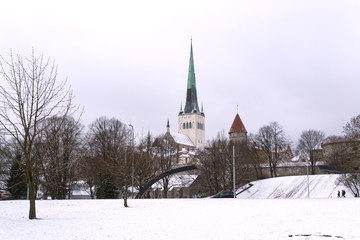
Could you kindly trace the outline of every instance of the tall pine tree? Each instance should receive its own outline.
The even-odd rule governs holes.
[[[16,158],[17,160],[12,163],[10,170],[10,175],[8,179],[7,180],[7,188],[8,190],[12,195],[14,199],[26,199],[27,193],[27,189],[26,176],[24,170],[20,165],[19,162],[21,162],[21,155],[17,154]]]

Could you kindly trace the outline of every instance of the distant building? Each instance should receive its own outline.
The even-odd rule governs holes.
[[[193,53],[192,43],[191,41],[190,56],[188,76],[185,108],[183,109],[181,103],[180,110],[178,116],[178,132],[171,131],[169,120],[167,123],[167,131],[165,137],[171,144],[173,146],[177,148],[179,163],[187,164],[188,163],[193,163],[192,159],[194,155],[194,151],[205,147],[205,115],[203,111],[203,106],[199,107],[197,96],[196,82],[194,66]]]
[[[176,149],[176,164],[179,165],[197,164],[197,160],[195,157],[196,151],[204,149],[205,145],[205,115],[203,110],[203,106],[199,107],[197,96],[196,81],[195,75],[192,43],[191,41],[187,86],[185,107],[183,108],[182,103],[180,106],[180,110],[178,116],[178,132],[172,131],[171,132],[169,120],[167,121],[165,138],[172,147]],[[197,187],[198,171],[193,171],[189,172],[184,172],[171,175],[170,179],[169,188],[166,197],[171,198],[186,198],[198,196],[199,191]],[[161,181],[160,181],[153,185],[151,190],[149,191],[149,197],[154,198],[160,198],[165,197]]]
[[[178,133],[188,136],[191,141],[195,147],[195,149],[203,149],[205,145],[205,116],[202,105],[200,110],[197,97],[196,82],[194,66],[193,53],[192,43],[191,42],[190,55],[190,59],[189,66],[187,88],[185,109],[182,109],[182,104],[180,107],[180,111],[178,115]]]
[[[257,152],[250,161],[244,161],[246,162],[255,169],[255,167],[258,168],[257,174],[254,173],[249,177],[267,178],[271,176],[270,171],[269,161],[267,155],[264,150],[263,150],[252,143],[248,143],[247,135],[247,131],[238,113],[236,115],[228,133],[229,135],[229,141],[235,144],[239,144],[248,145],[248,148],[244,147],[238,149],[242,149],[242,151],[251,151],[250,148],[254,148],[253,151]],[[279,149],[277,153],[273,152],[273,159],[275,159],[275,153],[278,159],[276,169],[277,176],[300,175],[306,174],[306,166],[303,154],[295,157],[289,144],[286,149]],[[251,154],[245,154],[245,156],[251,156]],[[251,161],[255,161],[252,163],[251,165]]]
[[[321,144],[321,154],[319,157],[324,161],[324,165],[321,169],[325,172],[335,173],[348,172],[359,172],[360,166],[360,139],[355,139],[347,138],[344,136],[330,136],[324,140]]]
[[[239,115],[240,114],[236,114],[235,118],[232,124],[228,134],[229,134],[229,140],[235,143],[247,144],[247,131]]]

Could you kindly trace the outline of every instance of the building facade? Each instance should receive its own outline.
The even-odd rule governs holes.
[[[324,170],[333,170],[328,172],[340,173],[347,172],[347,173],[360,172],[360,139],[355,139],[347,138],[344,136],[330,136],[321,143],[322,153],[321,159],[324,161],[324,165],[331,168]]]

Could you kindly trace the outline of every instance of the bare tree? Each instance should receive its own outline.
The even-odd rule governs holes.
[[[256,142],[256,136],[253,134],[249,134],[248,138],[249,158],[249,162],[248,164],[252,166],[254,170],[256,175],[256,179],[262,179],[263,177],[262,165],[262,161],[261,154],[263,153],[261,150],[260,152]]]
[[[36,139],[50,126],[45,123],[46,119],[51,117],[56,116],[63,120],[74,111],[74,107],[72,103],[72,94],[70,90],[66,88],[66,81],[57,82],[57,67],[54,62],[49,59],[44,59],[42,55],[36,56],[33,50],[31,57],[23,59],[20,55],[13,56],[11,52],[8,61],[1,57],[0,61],[1,73],[6,84],[0,86],[0,125],[6,134],[5,141],[9,141],[10,137],[14,139],[20,147],[23,155],[24,161],[19,163],[25,170],[29,192],[30,205],[29,214],[29,219],[36,219],[35,197],[36,199],[35,186],[34,165],[37,157],[42,157],[34,155],[34,147]],[[60,130],[61,123],[58,130]]]
[[[200,152],[198,156],[200,163],[201,178],[204,186],[209,194],[214,194],[220,191],[228,190],[227,191],[233,190],[233,148],[235,151],[235,164],[236,174],[235,179],[237,187],[238,186],[255,178],[252,162],[253,159],[252,152],[248,145],[240,142],[236,142],[228,141],[223,132],[220,132],[216,138],[208,142],[206,148]]]
[[[135,183],[140,193],[142,190],[145,184],[153,178],[155,177],[156,170],[156,166],[154,163],[154,155],[152,149],[152,143],[150,134],[145,138],[141,139],[141,140],[137,147],[137,151],[134,151],[134,165],[135,169],[134,173]]]
[[[154,151],[154,156],[158,169],[159,173],[163,173],[167,171],[172,169],[176,161],[176,148],[170,144],[170,142],[166,139],[164,135],[161,135],[156,138],[155,139],[152,145],[153,153]],[[163,194],[164,192],[163,198],[167,198],[168,189],[172,186],[168,185],[170,184],[170,176],[167,176],[162,179],[163,185]]]
[[[1,176],[8,174],[7,168],[8,169],[10,164],[9,163],[8,158],[1,152],[5,151],[9,153],[7,154],[10,154],[10,152],[7,145],[6,147],[4,143],[5,143],[1,129],[0,130],[0,165],[0,180],[4,179],[6,178]]]
[[[50,127],[46,128],[41,136],[40,143],[36,146],[40,146],[39,153],[43,149],[48,151],[41,154],[43,157],[40,163],[42,176],[45,181],[43,183],[47,193],[48,191],[53,199],[65,199],[66,197],[70,197],[71,189],[75,182],[75,172],[78,160],[80,159],[81,153],[80,148],[82,145],[82,131],[83,127],[72,117],[68,117],[64,120],[56,116],[48,119],[44,122]]]
[[[319,159],[317,159],[317,155],[315,154],[311,154],[316,148],[318,144],[319,144],[323,141],[325,137],[325,133],[321,131],[310,129],[311,130],[306,130],[302,132],[299,140],[298,141],[297,150],[300,152],[304,153],[309,161],[310,159],[311,169],[311,173],[315,175],[315,171],[316,163]]]
[[[265,153],[268,159],[271,177],[274,177],[273,162],[273,153],[272,155],[273,149],[273,144],[274,146],[273,139],[274,141],[273,136],[270,126],[262,126],[264,127],[260,128],[258,134],[256,135],[256,139],[257,143],[260,147]]]
[[[341,176],[338,180],[343,184],[350,189],[355,196],[359,196],[360,186],[360,179],[359,172],[360,166],[359,162],[360,156],[360,114],[359,116],[354,117],[343,127],[345,135],[345,137],[335,137],[328,138],[328,143],[334,143],[327,153],[326,155],[326,159],[329,163],[329,165],[334,166],[347,173]]]
[[[354,117],[343,127],[345,135],[349,138],[356,139],[360,138],[360,115]]]
[[[339,177],[338,181],[342,183],[345,186],[353,193],[355,197],[359,197],[360,189],[360,177],[359,173],[353,173],[349,174],[343,174]]]
[[[257,143],[260,148],[264,151],[268,158],[271,177],[276,177],[277,175],[276,169],[278,162],[279,164],[281,150],[287,146],[288,142],[287,138],[285,137],[285,133],[282,126],[281,126],[276,122],[272,122],[268,125],[266,125],[259,129],[259,131],[255,138]]]
[[[87,170],[88,173],[95,174],[95,176],[88,176],[87,179],[89,185],[93,184],[97,185],[97,194],[98,198],[115,198],[115,191],[122,189],[125,185],[124,196],[124,206],[127,206],[127,185],[129,182],[129,175],[131,163],[131,155],[128,147],[128,143],[130,138],[130,132],[126,125],[114,118],[110,119],[102,117],[97,119],[91,124],[87,138],[88,146],[88,152],[86,161],[88,161],[87,166],[91,168]]]
[[[226,138],[222,138],[220,134],[214,140],[208,141],[207,146],[205,149],[199,152],[198,157],[200,162],[199,166],[202,178],[203,184],[207,190],[210,195],[217,193],[223,190],[229,190],[233,188],[231,186],[232,176],[231,162],[229,158],[228,146],[228,142]]]

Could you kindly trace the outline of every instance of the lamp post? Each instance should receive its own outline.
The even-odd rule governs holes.
[[[131,168],[132,172],[132,177],[131,175],[132,185],[131,194],[132,196],[131,196],[133,199],[133,194],[134,182],[134,153],[131,155],[133,155],[132,158],[132,167],[131,165],[132,169]],[[132,135],[131,144],[130,144],[133,152],[134,136],[134,129],[132,125],[131,124],[130,122],[129,127],[131,127],[132,131]]]
[[[307,185],[308,193],[307,197],[310,198],[309,185],[309,172],[308,168],[309,166],[309,161],[306,157],[306,161],[307,175]]]
[[[235,147],[233,144],[233,195],[235,199],[236,197],[236,192],[235,194],[236,189],[236,185],[235,180],[236,180],[235,175]]]

